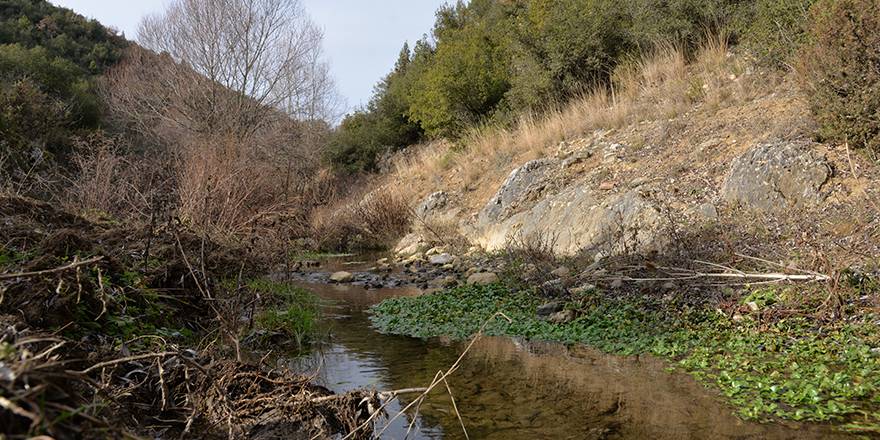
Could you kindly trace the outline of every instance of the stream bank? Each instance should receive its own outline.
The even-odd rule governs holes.
[[[450,384],[471,438],[527,439],[536,438],[608,439],[647,438],[754,438],[785,439],[849,437],[829,426],[779,421],[763,424],[736,417],[735,409],[725,404],[724,398],[683,372],[668,372],[669,362],[649,355],[616,356],[580,345],[568,346],[551,342],[530,342],[523,338],[485,337],[474,346]],[[433,301],[468,287],[426,295],[414,287],[370,289],[363,281],[376,274],[365,270],[373,267],[373,258],[361,258],[370,261],[352,265],[340,260],[323,265],[319,280],[346,268],[353,275],[351,283],[331,283],[298,280],[295,284],[310,289],[325,301],[324,313],[331,337],[311,354],[285,361],[284,365],[307,374],[317,372],[317,382],[338,393],[362,387],[386,390],[427,386],[438,370],[450,368],[464,348],[463,343],[447,336],[468,337],[472,331],[456,335],[437,324],[441,321],[454,324],[467,317],[467,309]],[[438,392],[430,397],[415,421],[418,439],[464,438],[447,394]],[[421,309],[411,315],[396,313],[397,325],[418,328],[420,339],[402,335],[415,333],[379,324],[386,334],[377,333],[370,320],[396,319],[387,312],[395,305],[431,304],[432,310]],[[404,438],[410,418],[399,421],[386,432],[387,438]],[[480,288],[504,294],[500,284]],[[392,415],[399,411],[400,405],[389,408]],[[407,396],[401,397],[402,404],[408,403]]]

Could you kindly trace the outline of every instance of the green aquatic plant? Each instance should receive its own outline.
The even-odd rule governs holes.
[[[254,291],[270,297],[270,305],[258,313],[254,318],[255,328],[262,331],[264,342],[268,342],[267,338],[280,335],[294,343],[300,349],[316,334],[319,314],[319,303],[317,297],[311,292],[305,289],[288,284],[265,279],[258,279],[247,282],[247,287]]]
[[[543,301],[526,291],[512,291],[501,285],[462,287],[424,296],[386,300],[372,309],[372,322],[381,332],[423,338],[446,336],[461,339],[470,337],[487,318],[500,311],[511,318],[513,322],[498,320],[487,327],[486,334],[588,345],[613,354],[651,354],[667,359],[675,366],[719,390],[745,419],[760,420],[783,419],[846,424],[847,429],[870,431],[880,424],[880,336],[875,324],[877,316],[867,315],[847,321],[824,323],[802,317],[793,317],[765,323],[750,315],[736,321],[710,307],[696,307],[642,297],[620,298],[601,296],[587,304],[571,303],[566,307],[577,311],[577,317],[569,323],[555,324],[539,319],[534,311]],[[765,289],[751,292],[742,302],[760,302],[762,309],[780,301],[780,292]]]

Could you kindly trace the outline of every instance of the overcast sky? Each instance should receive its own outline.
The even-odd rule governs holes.
[[[325,30],[325,49],[340,90],[351,108],[367,102],[377,81],[391,69],[404,41],[412,43],[430,30],[434,21],[434,12],[448,0],[302,0],[311,17]],[[104,24],[124,32],[129,39],[135,39],[138,24],[144,15],[161,11],[170,0],[49,0],[58,5],[70,8],[83,15],[97,19]]]

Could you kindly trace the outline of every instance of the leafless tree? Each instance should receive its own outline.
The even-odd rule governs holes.
[[[142,131],[181,130],[192,133],[231,134],[244,138],[254,134],[280,118],[307,120],[332,118],[337,107],[337,95],[326,64],[322,60],[322,33],[309,18],[297,0],[176,0],[162,13],[145,19],[139,28],[138,41],[149,51],[133,48],[125,61],[108,75],[108,100],[112,107]]]

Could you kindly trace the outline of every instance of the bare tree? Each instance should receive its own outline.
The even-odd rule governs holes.
[[[177,128],[193,133],[232,134],[242,138],[252,135],[279,117],[302,119],[320,119],[333,117],[337,94],[321,52],[322,33],[309,18],[297,0],[175,0],[164,13],[146,18],[140,25],[138,41],[152,53],[134,48],[125,61],[108,76],[108,97],[111,105],[140,129]]]

